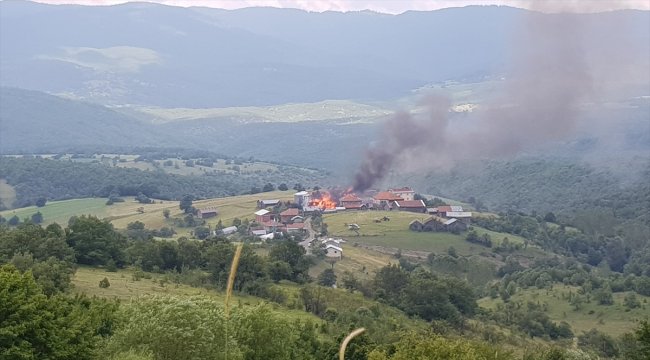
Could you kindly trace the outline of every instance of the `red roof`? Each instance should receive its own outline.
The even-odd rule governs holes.
[[[396,201],[397,206],[401,208],[427,208],[422,200],[409,200],[407,201]]]
[[[291,217],[299,215],[299,210],[296,208],[290,208],[280,213],[281,216],[291,216]]]
[[[304,223],[293,223],[295,224],[290,224],[286,225],[287,229],[303,229],[305,225]]]
[[[343,202],[357,202],[362,201],[361,198],[358,197],[354,194],[347,194],[341,198],[340,201]]]
[[[413,190],[409,187],[402,187],[404,188],[390,189],[390,191],[395,192],[413,192]]]
[[[346,207],[344,208],[349,209],[361,209],[363,205],[359,204],[351,205],[349,204],[344,206]]]
[[[402,198],[398,196],[391,192],[385,191],[381,192],[374,196],[375,201],[376,200],[383,201],[383,200],[390,201],[396,201],[403,200]]]
[[[447,205],[442,205],[444,206],[439,206],[437,207],[438,213],[441,213],[452,212],[452,210],[451,206]]]

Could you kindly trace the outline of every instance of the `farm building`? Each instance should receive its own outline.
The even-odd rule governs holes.
[[[445,224],[444,226],[445,219],[436,216],[432,216],[428,218],[423,222],[422,232],[423,231],[428,231],[426,232],[435,231],[444,231],[445,229]]]
[[[452,232],[458,232],[467,230],[467,224],[455,218],[450,218],[452,219],[449,219],[444,222],[445,228],[445,230]]]
[[[415,231],[420,232],[423,230],[423,223],[419,220],[416,219],[416,220],[411,221],[410,225],[409,223],[409,228],[411,231]]]
[[[406,211],[422,213],[426,213],[426,206],[422,200],[402,200],[400,201],[394,201],[394,207],[401,211]]]
[[[212,217],[216,217],[218,214],[218,212],[216,208],[212,207],[212,208],[199,209],[197,212],[197,216],[202,219],[210,218]]]
[[[471,212],[454,211],[450,211],[445,213],[445,217],[453,219],[457,219],[467,225],[469,225],[471,221],[472,216]]]
[[[392,209],[392,207],[395,201],[400,201],[405,200],[389,191],[380,192],[374,196],[374,204],[376,208],[384,210],[388,210]]]
[[[326,252],[326,256],[330,258],[336,258],[341,259],[342,257],[343,251],[341,247],[331,244],[329,244],[325,246]]]
[[[362,199],[353,194],[347,194],[344,196],[339,200],[341,207],[343,207],[346,209],[362,209],[363,205],[362,203]]]
[[[280,204],[282,202],[278,199],[274,199],[270,200],[258,200],[257,204],[259,209],[264,209],[268,207],[274,207]]]
[[[411,188],[407,187],[402,187],[404,188],[389,189],[388,191],[403,199],[403,200],[410,201],[414,200],[415,192]]]
[[[280,221],[284,224],[291,223],[293,218],[297,216],[299,216],[299,209],[295,208],[290,208],[280,213]]]
[[[265,209],[262,209],[255,212],[255,221],[260,224],[271,221],[271,212]]]
[[[220,230],[221,234],[225,235],[229,235],[234,233],[237,232],[238,229],[237,226],[229,226],[231,227],[227,227]]]
[[[262,229],[257,229],[255,230],[251,230],[251,234],[254,236],[262,236],[267,234],[266,230]]]

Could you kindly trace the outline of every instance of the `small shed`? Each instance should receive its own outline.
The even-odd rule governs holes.
[[[202,219],[210,218],[212,217],[216,217],[218,214],[218,210],[214,207],[209,208],[199,209],[197,212],[197,216]]]

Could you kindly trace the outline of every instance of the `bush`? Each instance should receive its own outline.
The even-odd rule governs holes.
[[[108,288],[110,287],[110,283],[108,279],[106,277],[99,282],[99,287],[102,288]]]

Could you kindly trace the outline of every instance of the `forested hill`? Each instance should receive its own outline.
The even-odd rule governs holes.
[[[283,182],[291,186],[296,182],[316,182],[320,174],[295,168],[263,174],[238,174],[218,173],[213,175],[189,176],[170,174],[160,171],[145,171],[129,168],[111,167],[102,164],[73,162],[36,158],[24,158],[0,157],[0,174],[16,190],[16,201],[13,207],[22,207],[32,205],[41,197],[51,200],[91,197],[107,197],[112,194],[120,196],[135,196],[140,193],[151,198],[167,200],[178,199],[185,195],[192,195],[195,199],[228,196],[251,192],[252,188],[261,189],[269,182],[276,186]]]
[[[501,161],[493,161],[483,165],[460,167],[450,172],[433,172],[426,176],[422,181],[426,191],[432,194],[438,194],[452,198],[466,200],[472,198],[495,211],[518,211],[542,214],[546,212],[571,215],[583,210],[606,209],[614,212],[618,217],[626,219],[637,219],[647,224],[650,205],[650,186],[647,179],[650,174],[650,158],[640,157],[622,166],[624,171],[616,172],[582,163],[575,159],[567,160],[544,158],[524,158],[507,162]]]

